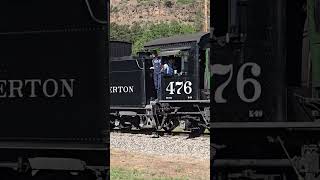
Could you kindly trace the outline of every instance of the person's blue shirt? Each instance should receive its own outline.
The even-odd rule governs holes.
[[[164,75],[169,76],[173,76],[173,64],[169,63],[166,63],[163,68],[163,71]]]
[[[159,74],[161,73],[161,59],[159,57],[155,57],[152,61],[154,69],[154,73]]]
[[[164,74],[168,76],[172,76],[174,74],[173,65],[169,63],[167,64],[165,64],[164,67]]]

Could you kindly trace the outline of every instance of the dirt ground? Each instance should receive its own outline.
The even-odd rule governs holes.
[[[153,177],[174,178],[179,178],[191,180],[210,180],[210,160],[201,160],[189,158],[181,156],[166,156],[145,154],[133,152],[128,152],[123,150],[117,149],[111,149],[111,168],[120,168],[130,170],[135,170],[145,172],[144,179],[152,179]]]

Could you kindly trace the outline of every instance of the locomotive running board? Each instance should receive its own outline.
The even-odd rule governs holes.
[[[299,128],[303,129],[304,128],[308,128],[308,130],[312,130],[312,128],[319,129],[320,127],[320,122],[212,122],[210,126],[210,128],[214,129],[227,128],[278,128],[276,129],[283,128]]]
[[[251,167],[291,167],[290,163],[288,159],[217,159],[219,160],[214,160],[213,167]]]
[[[50,143],[30,142],[1,142],[0,140],[0,149],[17,149],[36,150],[68,150],[87,151],[106,151],[106,144],[89,144],[81,143],[83,144],[77,143]]]
[[[210,103],[210,100],[161,100],[158,102],[163,103]]]
[[[110,107],[110,110],[133,110],[140,109],[143,110],[147,108],[144,107]]]

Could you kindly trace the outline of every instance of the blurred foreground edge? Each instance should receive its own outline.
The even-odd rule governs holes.
[[[212,178],[217,180],[254,179],[282,180],[286,179],[295,180],[314,180],[319,179],[320,165],[320,149],[319,145],[320,135],[320,87],[320,65],[319,0],[214,0],[212,12],[212,52],[211,57],[212,79],[211,108],[212,156]]]
[[[0,112],[1,119],[0,132],[0,179],[106,179],[109,168],[109,158],[108,139],[106,118],[108,113],[107,108],[106,86],[104,75],[108,67],[107,59],[108,55],[108,18],[109,2],[101,0],[70,0],[66,1],[60,0],[52,1],[31,0],[33,1],[6,1],[0,2]]]

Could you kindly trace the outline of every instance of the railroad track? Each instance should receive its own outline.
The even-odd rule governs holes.
[[[133,129],[129,130],[123,129],[113,129],[109,132],[123,133],[132,134],[136,134],[153,135],[159,135],[160,137],[163,136],[187,136],[192,138],[199,137],[210,137],[210,133],[208,132],[203,133],[199,135],[200,134],[195,134],[190,131],[177,131],[167,132],[163,130],[151,131],[153,130],[143,129]]]

